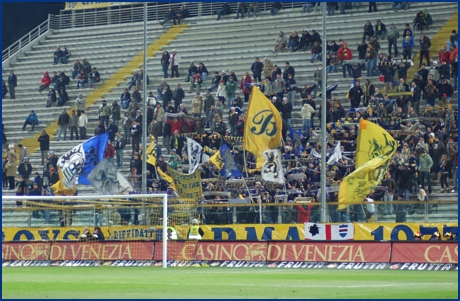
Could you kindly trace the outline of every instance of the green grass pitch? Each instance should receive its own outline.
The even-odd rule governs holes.
[[[451,271],[402,271],[380,270],[326,270],[247,268],[173,268],[163,269],[159,267],[10,267],[2,269],[2,298],[89,298],[93,299],[104,298],[124,298],[128,299],[141,298],[214,298],[252,298],[364,298],[368,299],[377,298],[433,298],[437,299],[446,298],[458,299],[458,273]]]

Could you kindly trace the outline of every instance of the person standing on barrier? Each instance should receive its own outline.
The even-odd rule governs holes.
[[[396,217],[395,222],[397,223],[406,222],[407,211],[406,210],[406,205],[404,204],[397,204],[395,207],[395,211]],[[397,200],[398,202],[402,202],[404,197],[402,194],[399,194]]]
[[[175,240],[179,239],[178,238],[177,231],[174,226],[173,222],[168,221],[169,224],[167,228],[167,237],[168,241]]]
[[[430,241],[437,241],[441,240],[441,236],[439,231],[436,231],[436,233],[435,231],[430,239]]]
[[[92,235],[94,240],[98,241],[102,241],[105,240],[104,234],[103,233],[100,227],[99,226],[95,226],[93,231],[93,235]]]
[[[204,233],[202,229],[201,229],[199,225],[199,221],[197,219],[193,219],[192,221],[192,225],[189,230],[187,235],[189,240],[201,240]]]
[[[391,177],[390,172],[386,172],[385,177],[382,181],[382,186],[385,186],[386,188],[384,195],[384,201],[389,202],[393,202],[393,196],[396,190],[397,185],[396,184],[395,180]],[[384,215],[392,215],[393,213],[393,206],[391,203],[389,204],[384,206]]]
[[[444,234],[444,238],[445,236],[447,241],[452,241],[454,240],[453,236],[451,232],[447,232]]]
[[[374,222],[375,216],[375,206],[373,203],[374,201],[375,200],[370,197],[374,192],[373,190],[370,195],[366,198],[363,200],[368,202],[366,205],[366,211],[367,209],[366,216],[367,222],[370,223]]]
[[[428,192],[430,195],[432,191],[430,175],[430,171],[433,165],[433,161],[430,155],[425,153],[425,149],[421,149],[419,153],[420,153],[419,158],[419,182],[423,189],[427,190],[428,187]],[[426,185],[428,186],[425,186],[425,180],[427,181]]]
[[[92,237],[92,233],[90,232],[90,228],[87,226],[85,226],[83,231],[81,235],[80,236],[79,240],[82,241],[87,241],[91,239]]]

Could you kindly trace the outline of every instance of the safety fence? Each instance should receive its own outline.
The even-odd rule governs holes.
[[[135,23],[144,21],[144,10],[143,3],[136,2],[130,3],[123,2],[123,5],[110,6],[101,8],[93,8],[74,10],[61,10],[59,15],[49,15],[47,20],[42,23],[20,39],[4,50],[2,52],[2,62],[10,58],[19,53],[25,47],[38,38],[53,30],[100,26],[109,25]],[[189,18],[209,16],[213,15],[216,11],[222,7],[223,2],[171,2],[167,3],[155,2],[149,2],[147,5],[147,21],[157,21],[163,19],[171,7],[178,11],[180,5],[184,4],[189,14]],[[282,8],[298,8],[302,7],[304,3],[300,2],[284,2]],[[260,7],[262,11],[272,8],[270,3],[260,3]],[[232,11],[236,11],[237,2],[228,3]]]
[[[5,202],[2,210],[2,227],[9,227],[24,226],[28,227],[59,226],[63,227],[72,225],[89,226],[115,226],[135,224],[148,225],[161,225],[162,206],[152,201],[145,204],[133,196],[132,201],[122,202],[113,201],[99,202],[96,197],[93,201],[69,202],[64,199],[60,202],[22,200],[19,196],[13,205],[18,207],[7,207]],[[310,222],[320,222],[321,202],[315,202],[313,197],[297,197],[294,202],[284,202],[280,199],[277,203],[253,202],[248,199],[232,199],[224,200],[214,199],[191,204],[187,210],[187,214],[178,219],[177,224],[186,223],[197,216],[204,224],[216,225],[235,224],[288,224],[297,223],[302,212],[308,211]],[[454,221],[458,219],[458,199],[434,201],[420,201],[416,200],[388,202],[384,201],[351,203],[346,203],[347,208],[342,210],[337,209],[338,202],[327,202],[326,210],[327,222],[405,222],[409,220],[420,222]],[[177,212],[183,212],[183,206],[170,201],[171,208]]]

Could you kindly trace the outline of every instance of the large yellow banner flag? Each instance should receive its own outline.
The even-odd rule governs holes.
[[[361,202],[370,193],[372,189],[380,183],[383,178],[391,159],[397,149],[397,144],[391,135],[379,126],[368,121],[362,119],[359,126],[358,143],[358,148],[356,165],[357,169],[342,180],[340,186],[338,203],[350,202]],[[347,205],[342,204],[338,206],[339,210],[345,209]],[[359,159],[361,163],[358,162],[358,157]]]
[[[276,108],[255,85],[253,86],[246,117],[244,131],[244,138],[243,145],[244,149],[258,156],[262,156],[262,152],[268,149],[273,149],[277,148],[281,145],[282,133],[282,119],[280,113]]]
[[[168,165],[168,171],[171,176],[172,180],[171,184],[176,192],[178,193],[180,197],[184,198],[188,198],[198,200],[202,199],[202,190],[201,175],[200,170],[196,169],[194,173],[190,174],[184,174],[177,172],[172,168]]]
[[[390,134],[378,125],[366,120],[361,119],[359,125],[359,129],[357,143],[356,159],[356,163],[355,168],[359,168],[361,166],[365,163],[376,157],[381,156],[388,156],[391,152],[391,157],[397,149],[397,143]]]

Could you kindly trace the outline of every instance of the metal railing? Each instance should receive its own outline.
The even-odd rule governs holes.
[[[18,53],[23,48],[41,36],[45,34],[49,31],[49,22],[50,21],[46,20],[20,39],[14,43],[6,49],[2,51],[2,62],[10,58],[14,55]]]
[[[8,208],[3,208],[2,217],[2,227],[10,227],[25,226],[29,227],[62,226],[71,226],[72,224],[94,226],[114,226],[140,223],[146,225],[161,225],[161,205],[150,203],[144,209],[140,202],[133,201],[130,205],[115,202],[113,206],[103,206],[94,204],[78,205],[51,205],[43,204],[39,206],[30,204],[26,207]],[[458,200],[452,200],[423,202],[417,201],[401,201],[387,202],[379,201],[371,203],[366,202],[352,203],[344,210],[337,210],[338,203],[327,202],[327,222],[440,222],[444,222],[458,219]],[[218,225],[243,223],[244,224],[286,224],[297,223],[298,212],[297,205],[306,208],[310,205],[310,222],[320,222],[320,202],[304,203],[241,203],[237,204],[219,201],[199,204],[187,207],[189,211],[187,216],[195,216],[199,214],[204,224]],[[382,213],[385,205],[394,207],[393,215],[386,216]],[[175,213],[175,208],[184,209],[184,204],[171,204],[169,208]],[[367,205],[373,204],[376,212],[369,212]],[[121,214],[117,222],[114,217],[115,211]]]
[[[86,9],[80,10],[61,10],[60,15],[52,17],[51,24],[51,29],[60,29],[119,24],[143,22],[143,5],[137,3],[127,6],[126,5],[115,7]],[[217,10],[221,8],[224,2],[192,2],[188,3],[176,2],[171,2],[166,4],[148,3],[147,9],[148,21],[157,21],[163,19],[168,12],[169,8],[172,7],[177,11],[180,5],[184,4],[189,14],[189,18],[208,16],[215,14]],[[283,9],[303,7],[303,3],[297,2],[290,2],[288,3],[283,3]],[[260,5],[261,11],[269,10],[272,4],[262,3]],[[237,3],[229,3],[232,12],[236,12],[237,7]]]
[[[61,10],[59,15],[49,15],[48,19],[6,49],[2,51],[2,62],[16,55],[26,46],[39,37],[47,33],[49,29],[66,29],[132,23],[143,22],[143,4],[133,3],[134,4],[119,6],[113,6],[106,8],[98,8],[78,10]],[[147,6],[148,21],[157,21],[163,19],[171,7],[177,10],[180,5],[184,4],[189,13],[189,18],[208,16],[215,14],[217,10],[221,8],[224,2],[172,2],[164,4],[160,4],[153,2]],[[284,9],[299,8],[303,6],[304,2],[287,2],[282,4]],[[260,3],[260,8],[262,12],[271,8],[271,3]],[[236,12],[237,2],[229,3],[232,13]]]

